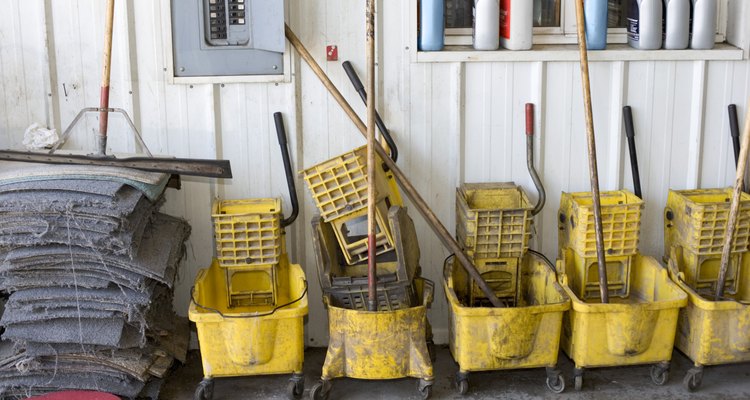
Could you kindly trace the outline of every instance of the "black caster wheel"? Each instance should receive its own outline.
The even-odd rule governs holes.
[[[694,367],[689,370],[685,376],[683,380],[683,384],[689,392],[693,392],[697,390],[701,386],[702,382],[703,374],[703,367]]]
[[[460,395],[465,395],[468,393],[469,389],[469,385],[468,380],[461,380],[456,383],[457,389]]]
[[[558,394],[562,393],[565,389],[565,383],[564,379],[562,375],[558,375],[555,377],[547,377],[546,382],[547,388],[552,392]],[[576,389],[579,390],[581,389]]]
[[[574,373],[574,387],[576,391],[581,391],[583,387],[583,376],[584,370],[581,368],[575,368]]]
[[[304,386],[305,386],[303,377],[293,376],[287,384],[286,391],[287,395],[290,400],[297,400],[302,398],[304,391]]]
[[[194,393],[193,400],[211,400],[213,397],[214,385],[214,381],[211,379],[205,379],[200,382]]]
[[[422,400],[426,400],[430,398],[432,395],[432,385],[429,385],[422,388],[419,388],[419,392]]]
[[[462,395],[466,395],[469,390],[468,373],[457,372],[455,378],[455,383],[457,391]]]
[[[659,386],[663,386],[668,382],[669,378],[669,365],[660,364],[656,364],[651,367],[650,374],[653,383]]]
[[[331,389],[331,384],[327,381],[321,381],[315,385],[311,388],[309,396],[310,400],[327,400],[329,397]]]

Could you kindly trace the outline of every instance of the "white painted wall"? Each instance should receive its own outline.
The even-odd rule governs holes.
[[[589,190],[578,63],[572,62],[412,63],[410,55],[411,20],[404,1],[382,0],[379,15],[379,108],[401,149],[400,165],[447,227],[453,231],[455,187],[462,182],[515,181],[535,194],[526,170],[523,106],[527,101],[537,104],[537,166],[548,191],[548,205],[538,218],[535,246],[553,259],[556,252],[556,215],[560,192]],[[175,309],[186,314],[190,287],[197,270],[209,264],[213,251],[210,205],[214,196],[229,198],[283,196],[286,210],[290,209],[272,118],[272,112],[283,111],[297,170],[314,164],[365,143],[356,130],[309,69],[294,55],[292,82],[279,84],[173,85],[167,84],[166,2],[151,0],[117,1],[111,105],[128,109],[153,153],[196,158],[230,158],[235,178],[229,182],[185,177],[182,191],[169,191],[165,212],[187,218],[194,229],[176,293]],[[727,186],[733,181],[733,162],[725,106],[735,102],[744,116],[750,87],[750,62],[744,61],[621,61],[592,63],[591,68],[600,175],[602,189],[632,188],[620,111],[624,104],[634,108],[643,189],[646,202],[641,248],[644,253],[660,257],[662,250],[661,214],[668,189]],[[35,121],[63,130],[81,107],[98,105],[104,2],[92,0],[3,0],[0,15],[0,148],[19,148],[24,129]],[[349,58],[360,73],[364,71],[364,0],[289,0],[290,25],[362,116],[365,110],[339,63]],[[316,211],[304,187],[297,188],[304,205],[297,224],[288,230],[291,256],[307,270],[310,287],[309,345],[324,345],[327,341],[327,322],[317,285],[309,222]],[[443,259],[449,254],[413,208],[411,212],[420,234],[424,275],[438,282]],[[748,6],[742,1],[732,0],[728,37],[748,51]],[[447,312],[441,288],[437,290],[431,316],[438,342],[446,340]],[[75,135],[70,147],[93,149],[97,115],[91,115]],[[118,117],[111,117],[112,148],[118,151],[135,151]],[[325,45],[339,45],[340,62],[325,62]]]

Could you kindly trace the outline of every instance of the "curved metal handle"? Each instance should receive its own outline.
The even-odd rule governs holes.
[[[358,75],[349,61],[344,61],[342,65],[353,86],[365,104],[367,103],[367,93]],[[376,110],[376,125],[381,133],[388,146],[390,152],[390,156],[393,161],[397,161],[398,155],[398,149],[388,129]]]
[[[543,208],[546,202],[546,192],[542,182],[534,165],[534,150],[533,146],[534,132],[534,104],[528,102],[525,107],[526,117],[527,156],[527,167],[538,193],[538,199],[536,205],[532,211],[532,215],[537,215]]]
[[[292,224],[296,219],[299,213],[299,207],[295,184],[293,171],[292,170],[290,157],[288,149],[287,138],[282,115],[279,111],[273,114],[279,144],[281,151],[285,174],[290,197],[290,201],[292,206],[292,212],[290,216],[281,221],[281,227],[283,228]]]
[[[740,145],[740,131],[738,119],[737,108],[738,107],[734,104],[728,106],[728,110],[730,126],[730,132],[733,146],[735,162],[735,167],[737,166],[739,161]]]
[[[625,126],[625,131],[628,143],[631,166],[631,170],[633,178],[634,190],[635,195],[642,199],[642,194],[636,148],[634,137],[635,137],[635,132],[631,107],[626,105],[623,109],[623,113]]]

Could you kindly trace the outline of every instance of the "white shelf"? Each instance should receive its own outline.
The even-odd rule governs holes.
[[[538,44],[528,51],[511,51],[507,50],[489,51],[476,51],[470,46],[446,46],[443,51],[429,52],[417,51],[416,62],[524,62],[547,61],[579,61],[578,46],[573,44]],[[609,44],[606,50],[588,51],[589,61],[593,62],[606,61],[649,61],[742,60],[744,56],[743,50],[728,44],[717,44],[713,50],[656,50],[648,51],[635,49],[625,44]]]

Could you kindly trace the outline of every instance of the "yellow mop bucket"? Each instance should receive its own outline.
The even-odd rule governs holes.
[[[726,292],[727,299],[720,301],[712,301],[703,296],[686,283],[683,271],[688,267],[679,265],[677,251],[673,250],[669,262],[669,271],[672,278],[688,296],[688,306],[680,312],[675,346],[693,361],[695,367],[690,369],[683,380],[684,385],[690,392],[695,390],[702,384],[703,366],[745,362],[750,361],[750,283],[745,279],[737,287],[736,293]],[[744,257],[740,267],[740,276],[747,277],[750,272],[750,257]]]
[[[570,301],[561,286],[557,283],[555,271],[547,261],[533,252],[529,252],[521,259],[517,307],[506,308],[470,307],[471,281],[465,270],[458,265],[453,257],[447,260],[444,269],[444,287],[450,311],[450,350],[460,369],[456,376],[456,383],[460,393],[465,395],[468,390],[468,372],[475,371],[534,368],[547,368],[547,386],[552,392],[561,393],[565,387],[564,379],[556,368],[558,354],[563,313],[570,308]]]
[[[687,304],[687,295],[669,279],[667,271],[655,259],[638,254],[634,255],[631,263],[630,292],[627,297],[612,297],[609,304],[601,304],[599,299],[582,300],[576,295],[580,290],[575,275],[580,269],[575,265],[575,259],[570,256],[573,252],[562,252],[565,258],[558,260],[557,267],[559,279],[572,302],[572,307],[564,319],[561,346],[563,350],[575,363],[575,390],[583,388],[583,368],[652,364],[651,377],[655,384],[662,385],[667,382],[669,375],[669,364],[672,354],[679,310]]]
[[[343,377],[372,380],[381,380],[411,377],[420,379],[418,390],[423,398],[431,396],[433,380],[433,369],[427,344],[431,334],[426,314],[428,306],[432,303],[434,290],[433,283],[423,278],[414,278],[414,284],[418,295],[422,300],[422,305],[398,310],[374,312],[346,309],[333,306],[328,297],[324,296],[329,316],[329,345],[322,371],[321,382],[311,388],[310,399],[327,399],[332,388],[331,379]]]
[[[278,306],[271,305],[261,306],[229,307],[227,297],[224,272],[215,258],[210,268],[200,270],[197,276],[189,311],[189,319],[196,323],[205,380],[197,390],[205,398],[209,398],[212,391],[213,378],[241,376],[291,373],[295,375],[288,386],[290,394],[299,397],[304,386],[300,386],[303,365],[304,335],[303,319],[308,311],[307,287],[304,273],[298,264],[289,264],[286,254],[281,254],[279,268]]]

